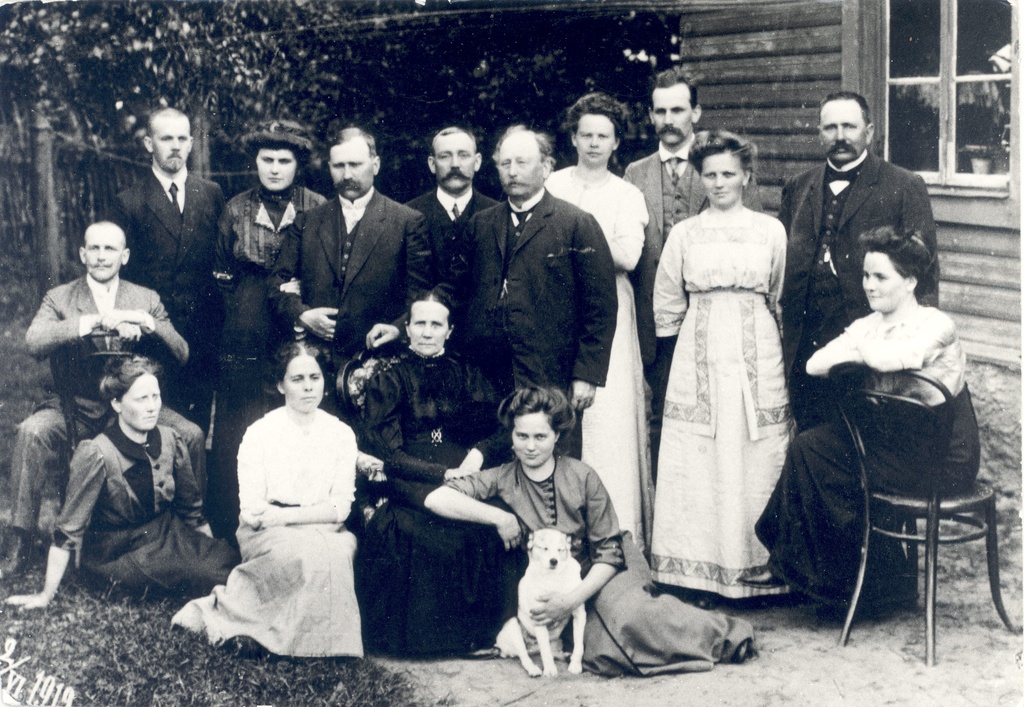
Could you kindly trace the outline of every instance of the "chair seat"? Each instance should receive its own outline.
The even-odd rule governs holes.
[[[940,504],[940,515],[965,512],[979,509],[985,504],[990,502],[994,495],[993,490],[986,485],[976,482],[973,488],[965,492],[942,497]],[[896,508],[909,511],[924,516],[927,512],[929,498],[896,493],[875,491],[871,493],[872,498],[882,501]]]

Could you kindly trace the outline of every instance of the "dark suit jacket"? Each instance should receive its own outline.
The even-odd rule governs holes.
[[[608,245],[595,218],[580,209],[547,193],[534,209],[511,256],[507,276],[507,291],[502,302],[502,277],[506,245],[506,229],[511,217],[508,202],[475,214],[469,226],[473,245],[460,265],[459,290],[464,306],[460,308],[460,326],[465,333],[464,352],[468,358],[485,363],[496,351],[511,352],[514,383],[568,387],[575,378],[601,386],[605,383],[618,310],[614,268]],[[502,326],[506,312],[508,340]]]
[[[344,224],[340,199],[334,195],[324,204],[303,214],[288,228],[271,278],[270,293],[279,314],[294,324],[298,324],[300,315],[310,308],[335,307],[339,308],[333,346],[336,357],[349,358],[364,349],[366,335],[375,323],[392,323],[401,318],[411,297],[429,287],[429,250],[423,216],[375,191],[360,221],[344,277],[340,262]],[[301,281],[301,296],[279,292],[279,285],[294,277]]]
[[[840,218],[832,255],[846,304],[846,325],[872,312],[862,288],[862,259],[857,240],[860,234],[875,227],[889,225],[900,231],[918,231],[933,253],[937,252],[936,231],[927,190],[920,176],[884,161],[869,153],[857,178],[852,185]],[[786,272],[780,303],[783,311],[783,348],[787,373],[792,368],[803,331],[811,273],[816,255],[822,217],[825,162],[788,180],[783,189],[779,218],[787,228],[788,240]],[[938,305],[937,288],[923,297],[923,304]]]
[[[656,349],[656,340],[653,309],[653,295],[655,279],[664,242],[663,230],[664,220],[663,186],[662,181],[664,172],[659,153],[655,153],[632,163],[625,170],[624,179],[638,187],[644,195],[648,210],[649,219],[645,232],[645,242],[638,264],[630,276],[635,290],[638,335],[644,367],[648,367],[653,363]],[[708,207],[707,194],[699,175],[689,160],[680,179],[684,184],[689,183],[690,202],[686,206],[687,216],[695,215]],[[743,204],[754,211],[762,211],[762,204],[755,179],[751,179],[743,194]]]
[[[79,319],[84,315],[99,313],[84,276],[73,281],[49,290],[25,334],[28,351],[36,357],[50,356],[58,393],[75,395],[84,414],[98,418],[107,412],[108,405],[100,396],[97,388],[102,360],[90,357],[93,348],[79,336]],[[156,326],[151,334],[144,336],[132,349],[168,363],[184,364],[189,358],[189,346],[172,325],[157,292],[121,279],[115,298],[115,308],[122,310],[141,310],[151,315]]]
[[[125,230],[131,257],[121,274],[128,279],[157,292],[176,328],[190,344],[194,362],[206,366],[216,349],[221,318],[220,297],[213,280],[218,224],[225,202],[221,188],[216,184],[190,174],[185,183],[184,213],[180,215],[150,170],[143,179],[117,195],[111,219]]]
[[[473,194],[464,211],[456,221],[452,221],[448,213],[437,199],[436,188],[405,204],[422,214],[425,219],[431,254],[431,282],[435,285],[450,280],[452,264],[459,246],[464,240],[462,235],[472,216],[479,211],[495,206],[499,203],[474,189]]]

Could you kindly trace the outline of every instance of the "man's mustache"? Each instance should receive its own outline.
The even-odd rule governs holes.
[[[441,182],[446,182],[456,178],[469,179],[469,177],[461,172],[458,167],[454,167],[442,178]]]
[[[855,150],[854,146],[849,142],[845,140],[838,140],[829,148],[828,155],[832,156],[841,152],[854,152]]]
[[[667,135],[674,135],[681,138],[683,137],[683,132],[678,128],[674,126],[670,125],[665,125],[658,129],[656,133],[658,137],[663,137]]]
[[[341,180],[337,182],[336,181],[335,186],[336,190],[340,191],[348,189],[358,188],[358,183],[352,180]]]

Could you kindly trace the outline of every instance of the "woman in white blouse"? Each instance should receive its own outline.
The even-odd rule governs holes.
[[[648,215],[644,198],[639,189],[611,172],[609,163],[628,124],[629,112],[625,105],[602,93],[591,93],[583,96],[570,107],[563,127],[570,135],[577,154],[577,164],[552,173],[545,185],[552,195],[569,202],[593,215],[601,227],[610,249],[616,270],[617,318],[606,384],[597,390],[593,404],[582,418],[582,460],[596,470],[611,497],[622,530],[631,532],[642,549],[646,550],[650,543],[654,490],[651,468],[648,425],[645,412],[643,372],[637,329],[634,292],[629,277],[641,255]]]
[[[216,646],[228,641],[238,652],[251,655],[264,649],[274,654],[296,656],[362,656],[361,624],[354,590],[353,565],[357,539],[344,527],[354,498],[357,458],[367,466],[379,465],[379,461],[358,452],[354,431],[339,420],[318,408],[325,390],[320,348],[298,340],[284,345],[275,356],[275,376],[286,405],[270,412],[247,429],[238,453],[240,523],[237,535],[243,562],[230,574],[226,586],[217,586],[211,595],[188,604],[172,619],[174,624],[205,634]]]

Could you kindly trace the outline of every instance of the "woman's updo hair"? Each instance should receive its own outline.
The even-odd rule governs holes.
[[[450,297],[442,290],[438,288],[425,291],[414,298],[406,312],[405,319],[406,324],[411,323],[411,314],[412,306],[421,302],[436,302],[444,306],[448,311],[448,322],[450,327],[453,310],[453,304]]]
[[[274,383],[280,383],[284,380],[288,366],[292,360],[304,355],[312,356],[316,360],[322,371],[325,371],[326,353],[324,348],[306,339],[286,342],[278,347],[272,359],[271,374]]]
[[[110,359],[105,366],[104,373],[99,385],[100,394],[107,400],[120,400],[125,393],[130,389],[136,380],[144,375],[149,374],[159,378],[162,373],[162,368],[159,363],[145,356],[133,355],[125,357],[118,357]]]
[[[879,253],[887,255],[895,270],[904,278],[913,277],[917,279],[914,294],[918,297],[933,290],[935,286],[936,265],[937,260],[918,232],[902,233],[889,226],[883,226],[866,231],[859,236],[859,243],[863,254],[872,253]]]
[[[754,144],[733,133],[722,130],[698,133],[693,147],[690,152],[689,159],[698,173],[703,173],[703,163],[708,157],[719,154],[731,154],[737,157],[744,171],[750,173],[754,172],[754,162],[756,155],[756,148]]]
[[[553,430],[560,434],[573,428],[576,421],[576,414],[562,390],[551,387],[531,387],[519,388],[503,400],[499,406],[498,417],[503,426],[510,430],[514,427],[515,419],[521,416],[540,412],[545,414]]]
[[[614,137],[620,140],[627,131],[630,121],[630,113],[625,104],[602,92],[593,92],[584,95],[575,102],[567,111],[566,117],[561,127],[565,131],[570,134],[574,134],[577,130],[581,119],[584,115],[599,115],[608,118],[614,126]]]

